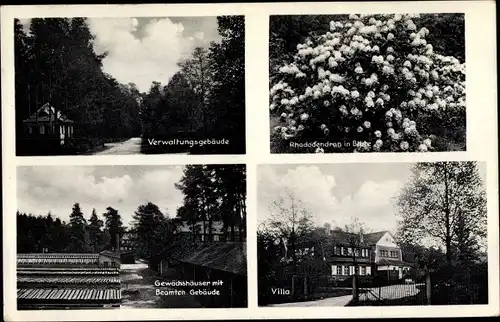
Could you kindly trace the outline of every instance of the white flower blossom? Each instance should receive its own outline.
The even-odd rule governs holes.
[[[428,148],[427,145],[423,144],[420,144],[418,148],[419,151],[422,152],[427,152]]]

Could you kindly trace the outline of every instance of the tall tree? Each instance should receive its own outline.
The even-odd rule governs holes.
[[[210,90],[211,80],[213,72],[208,50],[201,47],[196,47],[189,58],[184,60],[179,63],[183,77],[185,78],[196,98],[200,107],[201,117],[203,121],[203,132],[207,137],[208,115],[209,111],[207,106],[208,100],[208,94]]]
[[[81,210],[79,203],[75,203],[73,207],[72,212],[69,217],[70,217],[70,226],[71,230],[70,239],[71,244],[70,246],[74,252],[84,252],[87,250],[86,231],[86,221]]]
[[[297,245],[300,239],[308,235],[314,228],[311,212],[304,206],[302,201],[298,199],[292,192],[287,190],[284,194],[284,197],[281,197],[270,205],[269,210],[271,217],[264,226],[271,234],[275,236],[275,240],[279,241],[287,251],[285,257],[291,257],[294,271],[296,271],[298,265],[297,250]],[[292,247],[290,251],[287,250],[288,246]],[[287,255],[291,252],[291,256]]]
[[[209,107],[211,114],[211,123],[212,127],[209,133],[215,138],[224,138],[229,140],[229,146],[218,147],[219,151],[230,153],[244,153],[245,147],[244,141],[245,133],[245,37],[245,20],[244,16],[217,16],[219,34],[220,34],[223,40],[219,43],[212,43],[209,54],[210,58],[213,62],[213,76]]]
[[[124,229],[122,221],[121,216],[117,210],[111,207],[106,208],[107,211],[103,215],[105,219],[105,226],[110,236],[110,245],[112,249],[119,251],[120,247],[117,241],[123,235]]]
[[[184,170],[183,176],[179,182],[175,184],[176,188],[180,190],[184,195],[185,206],[191,209],[197,209],[198,218],[202,223],[203,238],[207,238],[208,232],[212,229],[209,226],[211,222],[211,218],[212,214],[210,210],[213,209],[214,203],[212,186],[214,185],[208,174],[207,167],[203,165],[187,165]]]
[[[359,296],[357,279],[358,273],[359,275],[357,258],[361,255],[361,248],[364,243],[364,237],[367,232],[364,223],[360,222],[358,218],[351,218],[351,222],[345,226],[344,231],[346,234],[348,244],[351,250],[351,255],[352,259],[354,268],[353,281],[352,279],[353,287],[353,300],[355,301],[359,300]]]
[[[451,265],[453,257],[454,249],[460,250],[462,254],[470,257],[474,255],[474,248],[485,238],[486,230],[486,202],[485,189],[476,162],[460,162],[431,162],[417,163],[413,168],[412,177],[406,185],[397,196],[397,203],[401,219],[399,223],[398,233],[400,240],[416,244],[421,243],[423,239],[428,238],[438,242],[445,248],[447,265]]]
[[[150,202],[146,204],[138,207],[133,216],[134,221],[132,229],[137,235],[138,244],[137,251],[139,256],[149,260],[163,252],[166,248],[171,240],[171,228],[169,225],[167,218],[160,210],[158,206]]]
[[[98,252],[102,242],[102,234],[103,236],[102,228],[104,224],[102,220],[98,218],[95,208],[92,211],[92,212],[91,216],[88,222],[89,222],[88,228],[89,234],[89,245],[92,251],[96,253]]]
[[[29,35],[23,32],[23,27],[19,21],[15,21],[16,65],[16,96],[16,116],[19,129],[19,143],[23,143],[22,121],[46,103],[50,103],[53,107],[75,122],[75,135],[61,151],[70,153],[83,152],[108,140],[139,134],[139,103],[134,99],[137,94],[125,88],[109,75],[102,72],[102,61],[107,54],[99,55],[95,52],[93,43],[94,37],[91,32],[86,18],[31,18]],[[20,153],[30,153],[29,150],[35,147],[18,144]],[[61,149],[61,147],[49,146],[53,148]]]

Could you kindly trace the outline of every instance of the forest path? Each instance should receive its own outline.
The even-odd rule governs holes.
[[[137,154],[141,154],[141,140],[140,136],[135,138],[132,138],[126,141],[113,143],[106,143],[105,145],[106,149],[102,151],[95,153],[95,155],[124,155]]]

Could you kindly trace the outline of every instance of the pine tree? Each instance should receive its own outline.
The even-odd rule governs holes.
[[[103,221],[98,218],[95,208],[92,211],[91,218],[90,216],[88,229],[89,233],[89,243],[92,251],[96,253],[99,251],[102,244],[102,237],[103,233],[101,229],[102,229],[103,225]]]
[[[105,221],[105,227],[108,231],[110,236],[110,245],[112,249],[119,251],[120,247],[117,243],[117,238],[123,236],[124,229],[120,214],[117,210],[111,207],[107,207],[107,212],[103,214]]]
[[[137,234],[138,244],[138,255],[142,258],[150,259],[162,253],[172,239],[172,232],[166,217],[155,204],[148,202],[147,204],[139,206],[133,216],[134,221],[132,230]]]
[[[85,237],[86,231],[86,221],[80,208],[79,203],[75,203],[73,207],[72,212],[70,215],[70,247],[73,252],[85,252],[87,248],[87,245]]]

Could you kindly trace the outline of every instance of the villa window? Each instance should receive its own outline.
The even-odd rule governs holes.
[[[340,247],[341,251],[341,255],[345,255],[345,247],[340,246],[342,247]]]
[[[388,251],[386,250],[380,250],[380,252],[379,252],[381,257],[388,257]]]
[[[399,257],[398,256],[398,255],[397,251],[391,251],[390,253],[390,257],[395,258]]]
[[[33,132],[32,128],[29,124],[28,129],[28,134],[32,134]]]
[[[214,235],[213,237],[214,241],[219,241],[219,235]]]
[[[342,275],[342,266],[337,266],[337,273],[336,271],[337,275]]]
[[[347,266],[343,266],[343,272],[344,274],[342,275],[349,275],[349,267]]]
[[[41,125],[39,129],[41,135],[42,133],[42,135],[45,134],[45,126],[43,125]]]
[[[361,266],[360,275],[366,275],[366,267],[365,266]]]
[[[351,247],[349,247],[348,250],[348,255],[352,255],[352,251],[353,251]]]

